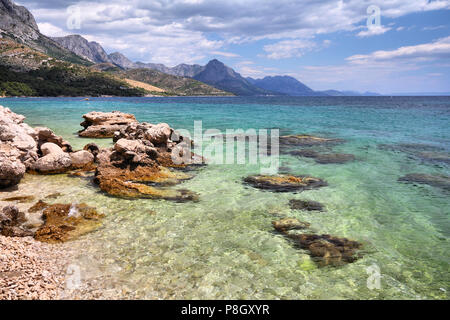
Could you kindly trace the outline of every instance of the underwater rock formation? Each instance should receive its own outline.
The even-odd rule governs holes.
[[[321,266],[339,266],[354,262],[362,256],[358,252],[362,247],[361,243],[343,238],[336,237],[328,235],[302,234],[288,234],[287,237],[291,239],[303,249],[308,250],[316,262]]]
[[[275,192],[300,192],[305,190],[309,190],[318,188],[323,187],[328,185],[324,180],[317,178],[304,176],[282,175],[271,176],[263,175],[258,175],[256,176],[250,176],[244,179],[245,183],[259,189],[268,190]]]
[[[24,195],[26,196],[19,196],[9,197],[1,199],[1,201],[12,202],[14,201],[20,203],[24,203],[31,202],[35,200],[35,197],[33,196],[28,196]]]
[[[426,184],[431,186],[440,188],[447,191],[450,191],[450,178],[449,176],[439,175],[419,174],[415,173],[413,174],[409,174],[405,176],[398,179],[399,182],[413,183]]]
[[[42,202],[39,204],[40,210],[43,210],[43,217],[44,223],[34,234],[35,239],[39,241],[51,243],[57,243],[69,241],[77,238],[85,234],[96,230],[101,224],[101,219],[105,216],[97,212],[95,208],[90,207],[85,204],[57,204],[49,205]]]
[[[117,111],[116,111],[106,113],[102,112],[91,112],[82,116],[86,120],[80,124],[84,129],[78,132],[80,137],[99,138],[112,138],[115,132],[119,131],[130,124],[137,121],[134,115],[124,113]]]
[[[317,211],[323,211],[324,209],[323,205],[321,203],[313,201],[306,201],[293,199],[289,201],[290,208],[293,210],[298,210]]]
[[[414,159],[436,164],[450,164],[450,153],[443,148],[431,145],[422,144],[405,143],[405,144],[392,145],[382,144],[377,146],[381,150],[385,150],[395,152],[401,152],[406,154],[410,157]]]
[[[298,150],[296,151],[292,151],[290,154],[297,156],[309,158],[313,158],[317,163],[322,164],[341,164],[353,161],[355,160],[355,156],[351,154],[329,153],[320,153],[316,151],[312,150]]]
[[[280,145],[288,146],[309,147],[321,145],[334,145],[345,142],[341,139],[328,138],[324,138],[310,135],[290,135],[288,136],[284,136],[280,137]]]

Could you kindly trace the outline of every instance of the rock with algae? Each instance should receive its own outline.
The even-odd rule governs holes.
[[[300,192],[305,190],[309,190],[323,187],[328,185],[324,180],[317,178],[305,176],[283,175],[267,176],[269,175],[258,175],[254,176],[250,176],[244,179],[245,183],[259,189],[268,190],[275,192]]]
[[[138,198],[161,199],[183,202],[188,201],[197,201],[199,197],[195,193],[182,189],[174,189],[170,187],[192,178],[189,174],[176,170],[171,170],[167,167],[180,168],[185,167],[189,164],[175,164],[171,154],[172,148],[178,144],[170,140],[173,130],[165,124],[155,125],[133,123],[120,131],[120,137],[115,140],[114,148],[99,150],[96,156],[97,167],[94,181],[98,184],[101,190],[113,196],[127,198]]]
[[[105,216],[97,212],[96,209],[85,204],[55,204],[51,205],[41,202],[36,207],[43,209],[43,215],[44,223],[34,234],[35,239],[39,241],[51,243],[58,243],[73,240],[85,234],[93,231],[101,226],[101,219]]]

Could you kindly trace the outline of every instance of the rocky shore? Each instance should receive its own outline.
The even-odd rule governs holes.
[[[65,287],[66,252],[58,246],[37,241],[30,237],[21,238],[7,237],[0,235],[0,300],[52,300],[60,298],[60,294]]]
[[[168,124],[139,123],[133,115],[116,112],[105,113],[92,112],[83,116],[85,121],[80,124],[85,128],[79,133],[80,137],[105,138],[113,138],[114,144],[112,148],[101,148],[90,142],[81,150],[74,150],[70,144],[48,128],[32,128],[24,122],[25,117],[14,113],[10,109],[0,106],[0,189],[9,192],[14,191],[26,173],[36,175],[68,174],[74,177],[84,177],[91,172],[95,174],[93,181],[101,191],[114,197],[129,198],[162,199],[181,202],[198,200],[198,195],[188,190],[175,188],[179,184],[193,176],[182,171],[196,158],[192,153],[185,154],[186,146],[192,142],[175,133]],[[65,261],[69,254],[55,244],[70,241],[95,230],[101,225],[104,214],[84,204],[70,203],[47,203],[58,196],[47,195],[40,199],[35,196],[17,195],[11,197],[3,197],[0,201],[15,204],[0,208],[1,263],[0,270],[0,299],[54,299],[58,297],[58,291],[62,286]],[[172,158],[174,151],[185,162],[175,163]]]

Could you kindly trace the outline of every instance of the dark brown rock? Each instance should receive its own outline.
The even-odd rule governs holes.
[[[362,248],[362,244],[345,238],[340,238],[328,235],[302,234],[290,234],[287,236],[303,249],[308,250],[313,258],[314,258],[320,266],[340,266],[347,263],[352,263],[361,257],[358,251]]]
[[[290,208],[294,210],[298,210],[317,211],[323,211],[324,209],[323,205],[321,203],[313,201],[306,201],[293,199],[289,201]]]

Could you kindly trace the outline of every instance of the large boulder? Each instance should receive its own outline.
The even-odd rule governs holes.
[[[95,159],[94,155],[90,152],[85,150],[81,150],[70,154],[72,166],[73,169],[78,169],[87,168],[93,165]]]
[[[136,123],[137,121],[134,115],[124,113],[117,111],[116,111],[106,113],[102,112],[91,112],[82,116],[86,120],[80,124],[85,128],[79,132],[79,137],[102,138],[112,138],[115,132],[119,131],[127,126],[132,123]]]
[[[7,144],[16,149],[20,154],[20,160],[25,164],[27,168],[37,159],[37,144],[35,140],[35,132],[31,127],[23,122],[25,118],[24,116],[16,114],[8,108],[0,106],[0,142]]]
[[[15,148],[9,145],[0,142],[0,188],[5,188],[13,186],[18,184],[23,177],[25,173],[26,169],[25,165],[21,162],[20,157],[20,152]]]
[[[38,147],[39,149],[43,144],[48,143],[52,143],[57,145],[65,152],[71,152],[72,148],[70,144],[61,137],[56,135],[51,129],[43,127],[36,127],[34,129],[36,136]]]
[[[38,159],[33,165],[31,169],[38,173],[45,174],[62,173],[70,169],[72,163],[71,156],[63,151],[59,146],[53,143],[46,143],[41,146],[41,150],[43,157]]]

